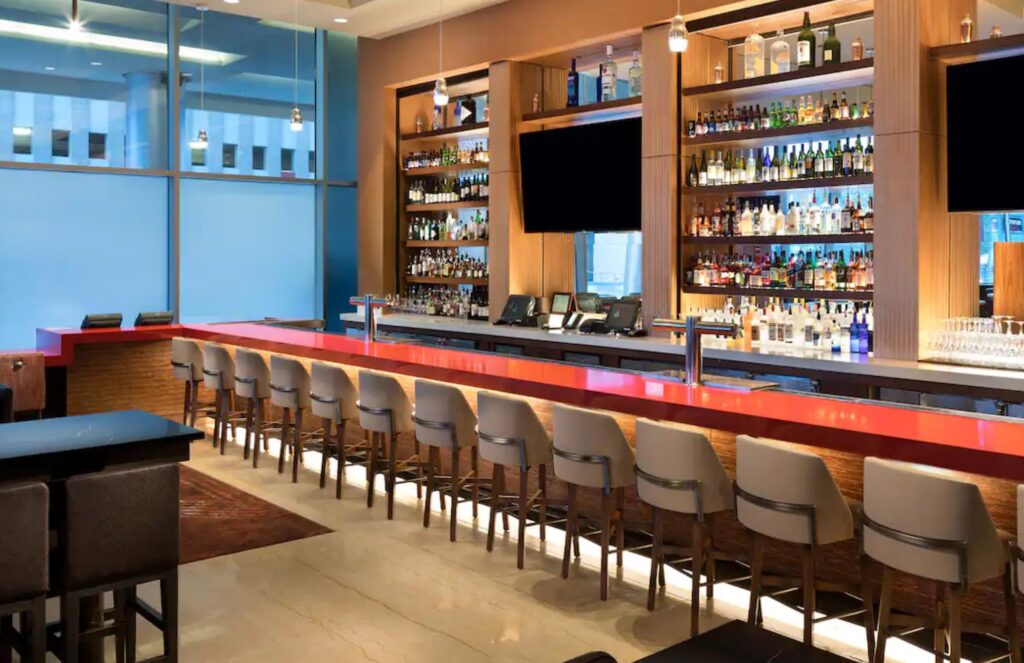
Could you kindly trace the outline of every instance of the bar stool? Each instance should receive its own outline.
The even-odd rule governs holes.
[[[264,449],[268,449],[267,436],[263,430],[267,399],[271,397],[271,373],[266,361],[260,353],[239,347],[236,351],[235,391],[238,396],[247,399],[244,423],[245,431],[243,458],[248,459],[250,452],[250,437],[252,440],[253,468],[258,468],[259,447],[262,436]]]
[[[343,477],[346,465],[346,457],[351,453],[368,450],[368,446],[365,442],[346,446],[345,435],[346,426],[349,420],[358,417],[359,411],[356,406],[358,395],[356,388],[342,368],[316,361],[312,365],[311,409],[312,415],[322,418],[322,459],[320,477],[320,488],[326,486],[327,468],[327,460],[333,446],[337,454],[336,498],[341,500]],[[332,425],[336,428],[333,442],[331,433]]]
[[[194,426],[197,416],[199,383],[203,380],[203,353],[198,343],[192,340],[181,337],[172,338],[172,356],[171,361],[174,378],[183,381],[185,385],[183,417],[182,424]]]
[[[283,473],[286,454],[290,446],[292,457],[292,482],[297,484],[299,464],[303,453],[302,440],[302,426],[303,414],[310,406],[310,376],[303,364],[297,360],[277,355],[271,355],[271,378],[270,387],[272,404],[282,408],[281,445],[278,461],[278,472]],[[290,416],[293,411],[295,416],[292,442],[288,441],[289,429],[291,425]]]
[[[61,596],[60,636],[57,642],[63,663],[77,663],[80,642],[115,635],[128,663],[135,661],[136,617],[141,616],[162,631],[164,654],[159,660],[178,661],[179,476],[178,464],[158,466],[74,476],[66,481],[67,532],[64,559],[64,592]],[[103,612],[104,624],[84,632],[80,630],[80,603],[83,598],[98,595],[101,599],[106,592],[113,592],[115,608]],[[160,582],[160,612],[136,596],[138,586],[152,581]]]
[[[934,629],[933,650],[937,660],[947,658],[953,663],[961,661],[961,635],[963,630],[1006,633],[1010,662],[1019,663],[1021,642],[1017,626],[1016,601],[1011,573],[1010,536],[1000,534],[993,523],[977,485],[939,473],[938,469],[868,457],[864,461],[864,486],[863,547],[865,553],[883,565],[877,644],[873,660],[884,663],[887,639],[893,626]],[[961,613],[961,600],[972,584],[1002,576],[1006,620],[1005,629],[993,624],[963,624]],[[892,596],[895,571],[936,582],[935,615],[929,618],[905,615],[892,616]],[[948,634],[949,652],[944,651]]]
[[[477,400],[479,421],[477,434],[480,456],[493,464],[492,495],[487,538],[487,550],[492,552],[494,539],[497,512],[502,511],[505,531],[508,531],[507,507],[515,503],[518,513],[517,568],[524,568],[526,519],[531,507],[535,505],[539,508],[540,540],[546,541],[547,509],[547,467],[552,461],[552,440],[527,400],[510,397],[487,391],[479,391]],[[505,467],[517,467],[519,471],[519,490],[517,495],[506,495]],[[531,467],[538,467],[538,490],[532,495],[528,495],[528,476]]]
[[[450,522],[450,541],[455,542],[457,537],[457,511],[460,490],[465,485],[471,486],[473,519],[477,519],[479,496],[478,452],[476,432],[477,419],[461,390],[453,386],[420,379],[415,381],[415,396],[416,408],[413,417],[417,442],[429,446],[427,466],[426,497],[423,522],[424,528],[429,526],[432,493],[436,490],[441,493],[444,487],[437,485],[437,479],[448,480],[447,487],[451,503]],[[450,453],[451,476],[437,476],[437,469],[441,464],[441,449],[448,449]],[[470,472],[464,475],[460,474],[460,458],[462,449],[470,448]]]
[[[635,484],[634,455],[616,420],[607,413],[556,404],[553,411],[554,465],[555,476],[568,484],[568,514],[562,573],[562,578],[568,578],[571,543],[575,542],[577,558],[581,518],[577,511],[576,499],[578,487],[597,488],[602,490],[602,514],[600,522],[601,568],[600,600],[608,600],[608,560],[611,532],[613,526],[616,531],[617,566],[622,566],[624,545],[624,519],[625,487]],[[613,490],[615,494],[615,506],[611,505]]]
[[[0,487],[0,563],[0,660],[11,661],[12,648],[19,653],[23,662],[42,663],[46,655],[46,597],[49,586],[48,556],[49,552],[49,493],[46,484],[37,482],[9,484]],[[13,617],[20,614],[21,632],[14,632]]]
[[[220,454],[224,454],[227,434],[230,426],[232,439],[234,439],[234,428],[230,420],[235,413],[232,409],[235,385],[235,361],[225,347],[215,343],[208,342],[203,345],[203,365],[204,383],[207,388],[214,390],[215,394],[214,427],[212,444],[214,448],[220,447]]]
[[[636,425],[636,465],[638,498],[653,508],[653,544],[647,606],[648,610],[653,610],[658,584],[664,585],[665,554],[681,554],[691,558],[691,638],[699,633],[701,573],[706,565],[706,591],[708,599],[714,597],[715,559],[722,557],[714,547],[710,518],[715,514],[732,510],[734,505],[731,481],[707,436],[680,426],[639,418]],[[691,548],[687,549],[664,544],[664,510],[693,516]]]
[[[413,420],[413,407],[405,391],[394,377],[378,372],[364,369],[359,372],[359,399],[356,404],[359,411],[360,425],[364,430],[369,445],[367,473],[367,507],[373,507],[375,476],[383,470],[378,468],[378,456],[380,452],[389,453],[389,463],[386,475],[387,503],[387,518],[393,520],[394,488],[399,467],[395,454],[398,435],[415,432]],[[417,469],[417,498],[421,493],[422,463],[420,459],[419,441],[414,441],[414,455],[400,464],[403,469],[414,465]]]
[[[803,594],[803,643],[813,647],[813,624],[819,622],[864,613],[869,655],[874,653],[873,612],[872,598],[867,581],[867,559],[861,555],[861,584],[857,586],[817,581],[815,571],[815,560],[818,547],[850,540],[854,535],[854,515],[825,464],[819,456],[740,434],[736,439],[737,471],[734,487],[737,519],[755,534],[751,556],[751,589],[748,616],[748,623],[761,623],[760,600],[764,586],[781,588],[780,594],[801,587]],[[802,551],[803,573],[801,578],[763,575],[764,546],[766,538],[795,545]],[[816,595],[818,589],[862,594],[863,608],[852,612],[815,619]]]

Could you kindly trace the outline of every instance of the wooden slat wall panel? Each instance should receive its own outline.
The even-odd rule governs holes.
[[[564,109],[567,105],[567,81],[568,71],[560,68],[544,66],[543,69],[543,87],[542,110],[546,111]]]
[[[1024,285],[1021,280],[1021,275],[1024,271],[1024,244],[1007,242],[995,242],[994,265],[995,270],[994,279],[995,292],[994,309],[994,315],[1011,315],[1017,320],[1024,320]]]
[[[575,266],[575,239],[572,233],[545,233],[543,237],[543,296],[551,298],[554,292],[573,292],[575,288],[574,280]]]

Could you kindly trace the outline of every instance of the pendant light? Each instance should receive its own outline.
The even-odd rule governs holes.
[[[79,18],[79,5],[78,0],[72,0],[71,5],[71,16],[68,27],[71,32],[82,32],[83,26]]]
[[[190,141],[190,148],[197,150],[205,150],[208,145],[208,136],[205,129],[199,128],[196,139]],[[196,9],[200,14],[200,25],[201,49],[205,49],[205,15],[208,8],[205,4],[197,4]],[[200,60],[200,85],[201,111],[205,120],[205,62]]]
[[[298,0],[295,0],[294,7],[294,67],[293,90],[293,101],[294,105],[291,111],[290,128],[293,132],[301,132],[303,129],[303,118],[298,101],[298,70],[299,66],[298,59],[298,43],[299,39],[298,32]]]
[[[677,11],[671,22],[669,33],[669,47],[671,52],[682,53],[686,51],[688,46],[688,34],[684,18],[681,13],[681,0],[677,0]]]
[[[448,104],[449,99],[447,83],[443,75],[443,23],[444,17],[443,0],[439,0],[440,8],[439,31],[439,76],[436,81],[433,92],[433,101],[435,106],[442,107]]]

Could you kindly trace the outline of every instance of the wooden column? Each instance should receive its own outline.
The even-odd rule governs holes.
[[[944,97],[944,69],[928,59],[928,48],[958,40],[959,21],[972,3],[967,0],[892,0],[875,4],[875,120],[876,142],[875,201],[876,228],[875,233],[875,355],[888,358],[918,359],[920,341],[948,315],[965,315],[976,308],[978,225],[974,215],[948,215],[946,200]]]
[[[644,68],[642,157],[642,287],[644,322],[648,324],[656,317],[674,317],[677,312],[679,282],[677,276],[679,194],[678,190],[679,140],[678,111],[679,107],[678,70],[679,57],[668,49],[668,25],[645,28],[641,37]]]

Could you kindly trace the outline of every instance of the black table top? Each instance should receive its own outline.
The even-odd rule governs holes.
[[[189,441],[203,438],[204,432],[140,410],[129,410],[13,423],[0,425],[0,480],[36,478],[46,480],[99,470],[112,466],[144,463],[177,462],[189,459]]]

